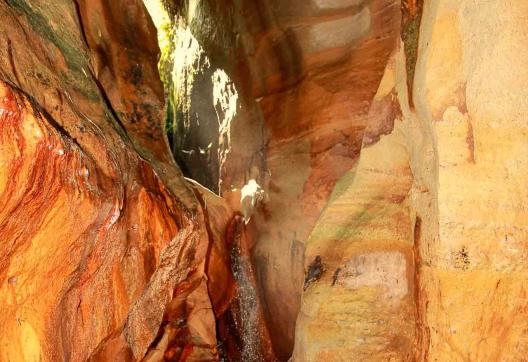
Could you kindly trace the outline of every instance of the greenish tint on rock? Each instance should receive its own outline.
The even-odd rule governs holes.
[[[97,90],[97,86],[89,76],[89,66],[87,53],[83,51],[84,46],[77,41],[81,38],[80,34],[73,34],[67,31],[68,27],[62,26],[53,27],[48,20],[57,17],[54,13],[59,13],[64,11],[61,1],[52,5],[47,3],[46,10],[50,13],[46,13],[41,9],[30,1],[20,0],[6,0],[7,4],[16,11],[24,16],[33,30],[57,47],[63,56],[70,71],[64,72],[61,74],[66,83],[73,86],[91,100],[95,100],[99,99],[99,94]],[[74,4],[70,4],[70,11],[75,12]]]
[[[353,169],[343,175],[336,183],[329,199],[329,204],[333,202],[341,196],[352,184],[354,180],[356,173],[356,168],[353,168]]]
[[[411,105],[413,104],[412,97],[412,89],[416,64],[418,55],[419,34],[423,7],[422,0],[417,0],[413,6],[409,5],[409,1],[404,1],[402,5],[402,15],[403,17],[401,33],[401,37],[404,44],[404,50],[406,58],[406,68],[409,99]]]

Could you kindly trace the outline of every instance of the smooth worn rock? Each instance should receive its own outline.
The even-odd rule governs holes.
[[[204,271],[210,243],[203,209],[172,159],[163,134],[162,116],[164,109],[163,91],[156,68],[157,49],[154,26],[140,1],[106,2],[36,1],[8,1],[0,5],[1,26],[0,70],[0,205],[0,301],[0,361],[80,361],[141,360],[163,331],[170,327],[189,336],[185,339],[168,338],[168,345],[177,351],[201,348],[201,358],[217,358],[215,324]],[[188,306],[175,316],[164,317],[171,306],[183,298]]]
[[[422,0],[56,0],[6,0],[0,4],[0,272],[0,361],[524,361],[527,355],[526,278],[527,127],[526,58],[528,4],[522,1]]]

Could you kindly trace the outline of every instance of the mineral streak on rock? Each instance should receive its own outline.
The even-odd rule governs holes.
[[[421,20],[423,8],[423,0],[402,0],[402,21],[401,38],[404,45],[406,61],[407,83],[410,104],[413,108],[413,83],[415,72],[416,63],[418,55],[418,49],[420,29]]]
[[[0,361],[109,360],[138,360],[144,357],[162,327],[163,316],[175,295],[173,290],[186,280],[204,279],[204,265],[209,243],[202,210],[171,158],[163,136],[161,115],[163,108],[162,89],[156,71],[156,45],[153,28],[141,1],[127,2],[125,11],[115,12],[115,2],[91,2],[77,6],[74,2],[9,1],[0,5],[1,23],[0,41],[9,46],[0,48],[1,71],[0,96],[0,255],[1,302]],[[188,355],[215,356],[215,324],[207,291],[202,284],[193,282],[189,299],[200,301],[206,313],[188,307],[182,314],[187,321],[192,339],[169,338],[169,346],[186,350]],[[91,51],[98,53],[98,69],[92,67]],[[135,76],[128,78],[126,69],[133,69]]]

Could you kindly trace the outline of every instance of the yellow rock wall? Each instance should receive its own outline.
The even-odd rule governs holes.
[[[432,125],[437,155],[437,172],[438,232],[425,259],[423,274],[427,274],[425,299],[428,303],[426,319],[430,333],[429,360],[471,361],[520,361],[526,358],[527,347],[526,332],[526,271],[527,199],[527,121],[525,115],[528,109],[526,84],[528,79],[526,54],[528,35],[528,3],[521,1],[430,1],[425,5],[420,38],[420,52],[415,81],[415,98],[419,117]]]
[[[413,360],[444,361],[522,361],[526,355],[526,247],[526,177],[527,144],[526,57],[528,4],[521,2],[487,1],[425,1],[420,29],[417,62],[413,82],[407,83],[404,56],[400,45],[387,69],[371,108],[390,93],[402,111],[395,115],[393,130],[371,146],[371,137],[365,137],[358,166],[338,182],[328,206],[322,214],[307,243],[305,266],[308,270],[314,257],[321,256],[325,271],[319,280],[309,285],[303,294],[301,311],[296,326],[295,361]],[[373,127],[380,128],[381,121],[369,120],[366,136]],[[413,102],[408,101],[407,94],[412,94]],[[412,83],[412,93],[405,88]]]

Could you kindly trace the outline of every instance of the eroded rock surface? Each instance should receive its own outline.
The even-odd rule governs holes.
[[[200,202],[173,162],[163,133],[162,116],[164,109],[163,89],[157,73],[157,49],[154,26],[141,2],[6,1],[0,5],[0,62],[0,166],[0,300],[0,361],[80,361],[141,360],[167,328],[179,335],[165,338],[172,356],[186,355],[190,358],[217,359],[215,323],[204,272],[213,238]],[[178,299],[186,301],[186,308],[175,310]]]
[[[183,87],[206,97],[198,101],[177,91],[174,98],[175,114],[183,113],[182,119],[175,118],[177,132],[184,133],[184,138],[199,141],[193,134],[206,126],[202,134],[210,138],[212,130],[207,126],[212,108],[216,109],[219,128],[207,152],[203,152],[203,145],[194,148],[192,154],[219,160],[215,170],[207,171],[211,180],[215,177],[220,195],[229,200],[237,200],[240,189],[253,179],[265,188],[266,200],[248,225],[253,263],[262,299],[266,321],[276,356],[282,360],[288,359],[293,349],[295,323],[304,281],[304,244],[337,181],[357,162],[372,100],[399,34],[400,8],[396,1],[346,2],[246,1],[221,4],[206,1],[199,4],[191,2],[175,13],[174,29],[175,44],[187,44],[187,49],[175,48],[172,72],[173,87]],[[229,82],[221,82],[213,77],[214,96],[209,98],[211,75],[216,73],[226,74]],[[176,54],[183,51],[198,55],[181,61]],[[188,118],[199,120],[201,125],[189,126]],[[193,168],[192,156],[186,157],[186,166]],[[198,64],[195,75],[187,70]],[[196,169],[192,172],[207,172],[204,168]],[[230,202],[235,210],[239,207],[236,202]],[[206,84],[201,80],[208,73]]]
[[[521,111],[522,62],[511,52],[523,48],[522,4],[507,8],[500,1],[490,1],[481,9],[474,2],[413,1],[227,1],[221,8],[208,1],[179,8],[172,14],[194,38],[209,61],[210,72],[224,72],[232,82],[223,92],[226,102],[218,103],[232,121],[212,139],[219,139],[218,158],[218,192],[237,210],[238,190],[253,178],[263,187],[268,199],[248,225],[254,269],[276,358],[286,361],[294,348],[293,361],[353,360],[432,360],[448,355],[450,360],[514,358],[522,351],[522,317],[505,330],[499,324],[514,307],[523,284],[517,258],[525,254],[512,244],[522,233],[521,211],[497,215],[499,205],[511,205],[512,210],[523,210],[515,202],[523,202],[523,193],[502,180],[512,178],[512,185],[523,181],[512,167],[522,165],[523,156],[502,149],[522,150],[523,129],[513,105]],[[484,311],[485,297],[495,287],[510,305],[500,307],[503,312]],[[501,352],[496,345],[481,346],[487,338],[493,344],[501,330],[518,343]],[[505,82],[501,87],[484,75],[498,69]],[[464,316],[474,301],[481,304],[470,323]],[[493,99],[499,88],[506,94],[502,107]],[[471,288],[471,278],[482,278],[482,287]],[[196,92],[205,85],[187,76]],[[496,324],[476,327],[478,317]],[[494,242],[502,232],[509,246]],[[491,138],[486,132],[492,129],[499,137]],[[470,335],[474,342],[461,342]],[[495,205],[494,211],[481,205]]]
[[[522,1],[388,0],[238,0],[234,1],[124,0],[7,0],[0,4],[0,277],[0,361],[240,361],[523,361],[526,355],[526,211],[526,81],[527,7]]]

